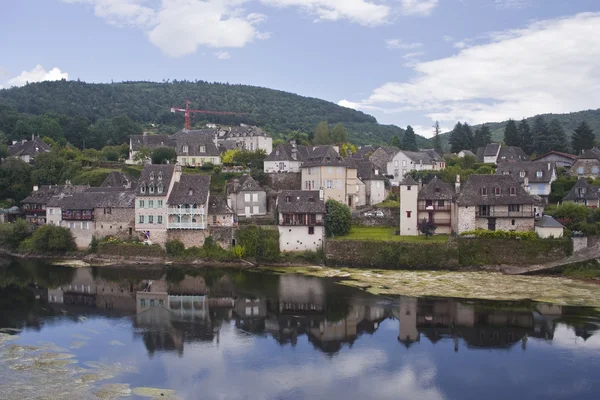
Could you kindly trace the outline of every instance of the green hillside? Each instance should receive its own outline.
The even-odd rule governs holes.
[[[594,132],[596,136],[596,138],[600,140],[600,109],[595,110],[588,110],[563,114],[541,114],[547,122],[553,119],[560,121],[569,137],[581,122],[586,121]],[[501,122],[485,123],[490,128],[492,135],[492,140],[495,142],[502,142],[504,138],[504,130],[508,121]],[[441,135],[443,145],[445,149],[449,149],[449,141],[450,131]],[[535,116],[531,117],[525,119],[532,126]],[[476,125],[472,127],[473,131],[482,125]]]
[[[375,118],[362,112],[340,106],[323,100],[301,96],[286,92],[253,86],[189,81],[155,82],[129,82],[105,84],[91,84],[78,81],[63,81],[28,84],[23,87],[0,90],[0,128],[11,140],[25,137],[41,126],[34,116],[47,115],[55,119],[64,131],[75,129],[74,124],[82,133],[86,124],[90,126],[104,120],[126,116],[134,123],[147,127],[151,124],[158,125],[157,132],[170,133],[183,127],[184,123],[183,113],[170,113],[171,106],[185,107],[185,100],[190,100],[192,109],[236,112],[240,115],[195,115],[192,125],[200,126],[207,122],[228,125],[243,123],[259,126],[276,138],[283,138],[295,131],[307,134],[313,132],[320,121],[327,120],[330,124],[343,123],[349,132],[349,139],[356,144],[386,144],[393,134],[403,136],[403,130],[395,125],[379,125]],[[65,133],[66,141],[83,143],[82,138],[70,137]],[[419,146],[429,146],[429,141],[419,137]],[[119,135],[115,140],[122,140],[123,135]],[[124,125],[124,121],[120,119],[119,124]],[[71,132],[71,137],[78,134]]]

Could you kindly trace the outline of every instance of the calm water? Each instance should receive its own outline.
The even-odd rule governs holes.
[[[160,388],[157,398],[220,399],[600,399],[600,314],[592,309],[563,307],[533,302],[497,302],[439,298],[380,298],[318,278],[250,272],[213,270],[96,268],[78,269],[6,261],[0,268],[0,329],[0,398],[7,398],[114,398],[118,395],[105,389],[117,387],[137,399],[140,387]],[[57,362],[41,357],[48,354],[60,354]]]

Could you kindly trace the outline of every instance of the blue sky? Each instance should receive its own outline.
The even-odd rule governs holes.
[[[0,60],[0,86],[15,86],[34,81],[67,78],[95,82],[134,80],[192,79],[257,85],[324,99],[367,112],[383,123],[415,126],[418,133],[429,136],[433,122],[438,119],[443,128],[449,128],[459,120],[476,123],[524,117],[547,112],[564,112],[600,108],[600,1],[596,0],[27,0],[23,1],[3,1],[0,7],[0,35],[4,55]]]

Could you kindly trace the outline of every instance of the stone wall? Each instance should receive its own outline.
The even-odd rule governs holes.
[[[205,238],[210,235],[207,230],[193,229],[187,230],[179,229],[173,230],[173,229],[168,231],[168,240],[179,240],[184,244],[186,248],[193,247],[199,247],[203,246]]]
[[[527,241],[529,240],[472,238],[459,238],[455,241],[458,243],[460,265],[465,266],[508,265],[521,266],[539,264],[554,261],[566,257],[572,253],[573,248],[570,239],[550,239]]]
[[[213,237],[213,238],[222,248],[227,249],[231,248],[236,228],[234,227],[224,227],[210,226],[208,231],[209,235]]]
[[[95,209],[94,211],[95,225],[94,236],[99,239],[109,236],[114,236],[122,240],[126,240],[135,235],[134,228],[135,230],[135,212],[134,208],[111,208],[110,210],[111,214],[104,214],[104,209]]]
[[[165,255],[164,249],[157,245],[147,246],[139,244],[123,243],[101,243],[98,248],[98,254],[106,256],[121,257],[127,258],[132,257],[164,257]]]
[[[267,174],[267,186],[271,188],[276,191],[287,190],[301,190],[301,173],[273,173]]]
[[[588,237],[574,237],[572,238],[573,246],[573,252],[577,252],[586,249],[588,246]]]

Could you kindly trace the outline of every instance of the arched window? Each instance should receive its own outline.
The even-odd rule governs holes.
[[[143,194],[146,193],[146,186],[143,182],[140,188],[140,192]]]
[[[164,189],[164,185],[161,183],[160,182],[157,186],[157,192],[160,194],[162,194]],[[159,177],[160,179],[160,176]]]
[[[149,188],[149,193],[152,193],[150,194],[154,193],[154,185],[152,184],[150,184],[148,190]]]

